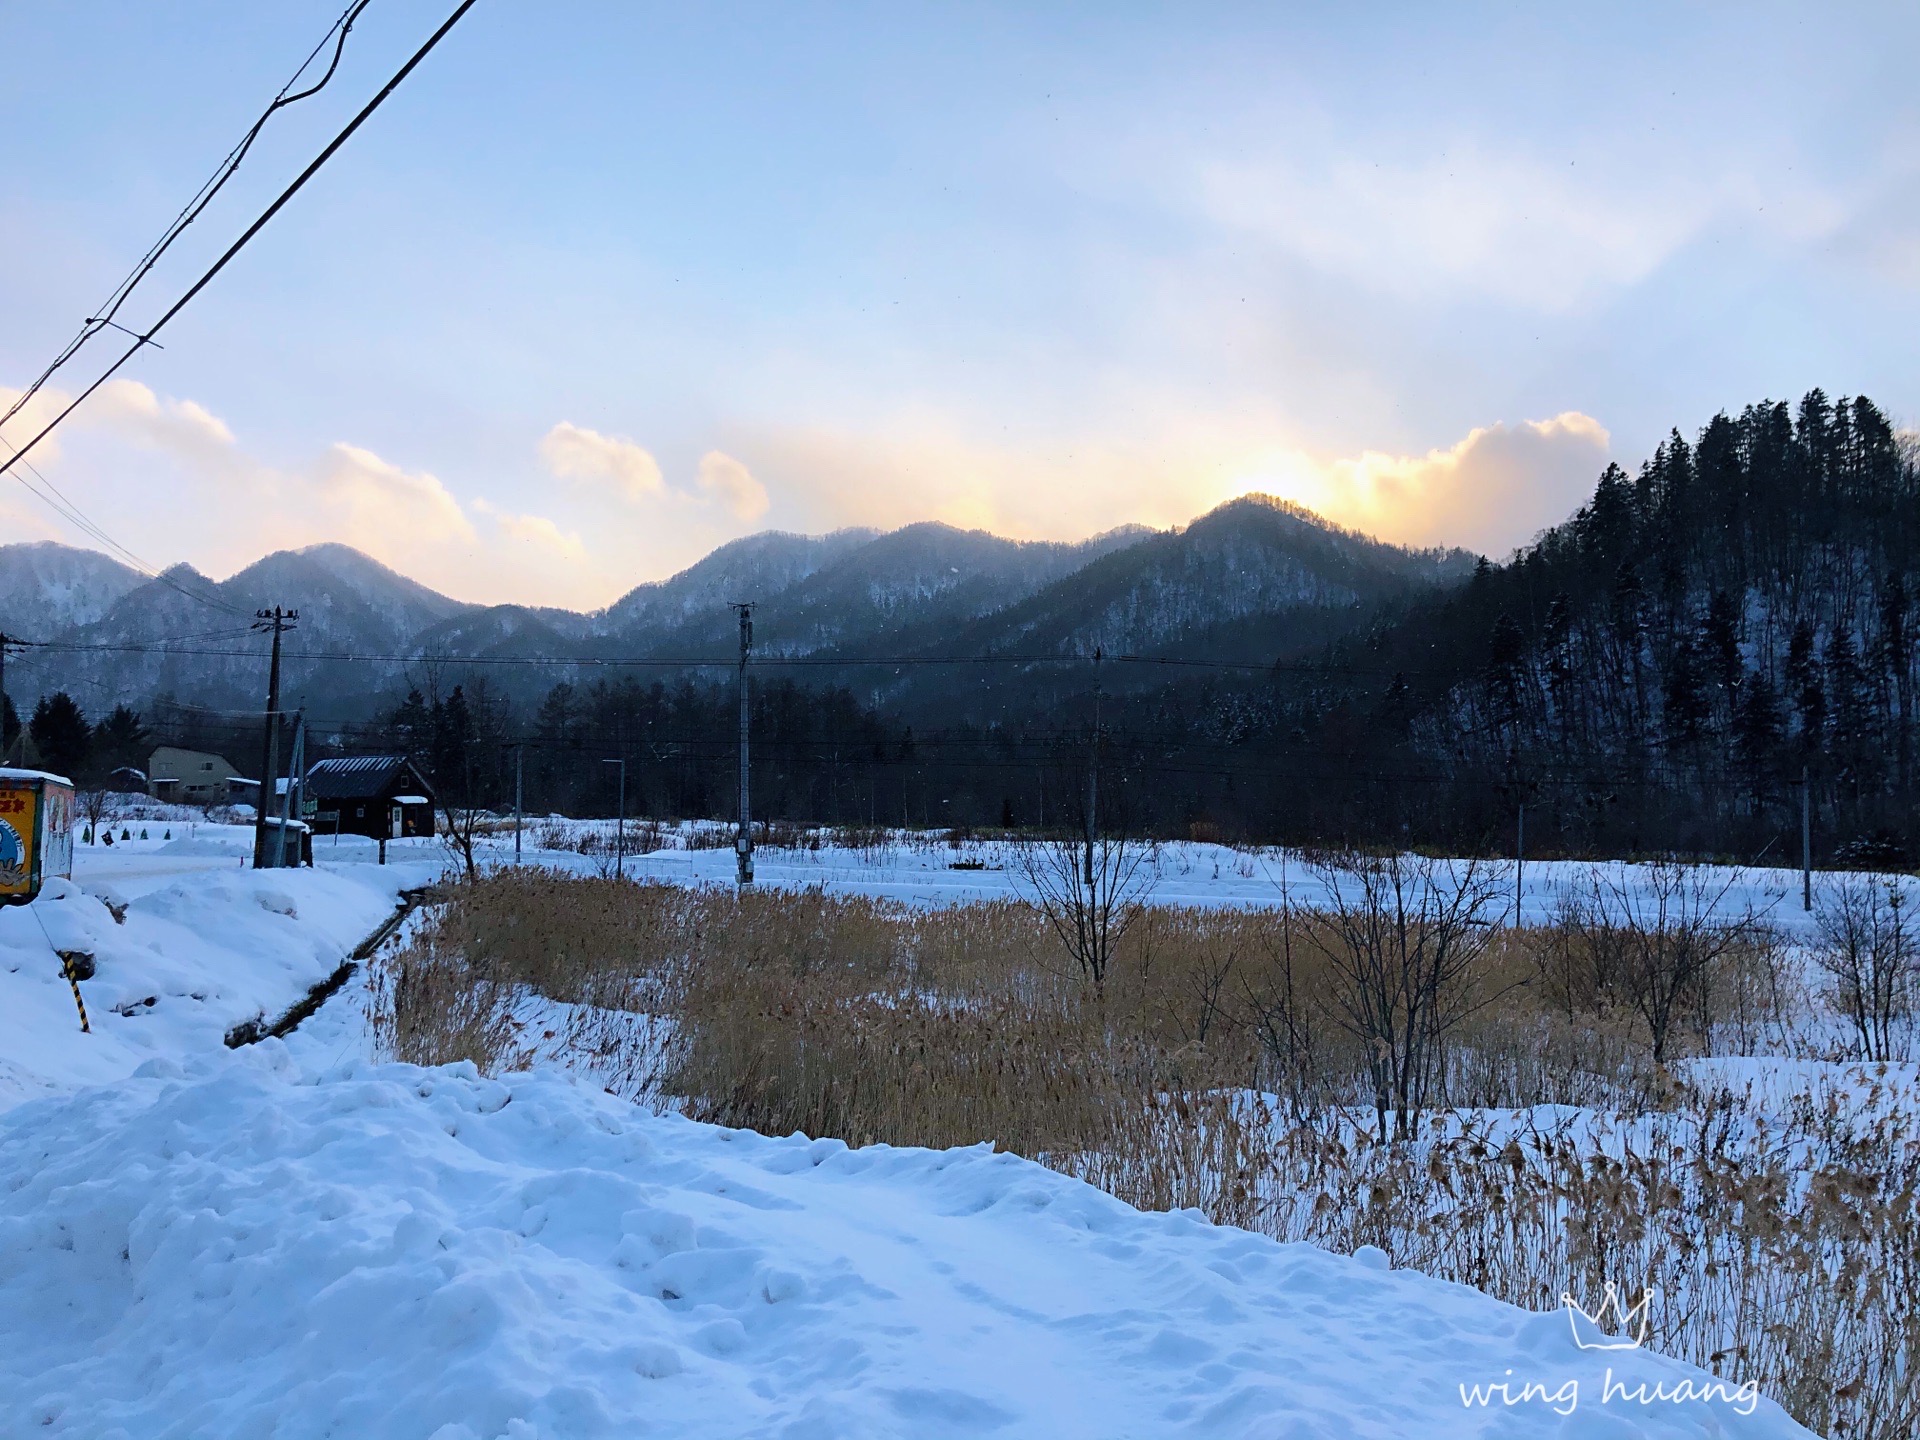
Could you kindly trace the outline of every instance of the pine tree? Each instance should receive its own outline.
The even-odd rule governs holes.
[[[1712,688],[1714,712],[1722,726],[1730,725],[1737,706],[1738,693],[1744,671],[1739,639],[1740,617],[1738,606],[1732,596],[1724,590],[1716,590],[1711,597],[1701,628],[1701,654],[1708,683]]]
[[[1643,594],[1638,575],[1630,560],[1623,560],[1616,569],[1611,597],[1610,612],[1615,679],[1625,690],[1627,738],[1636,746],[1644,743],[1647,724],[1643,656],[1644,638]]]
[[[1543,635],[1543,647],[1548,692],[1556,734],[1563,745],[1571,744],[1574,738],[1577,709],[1574,699],[1574,664],[1572,636],[1572,602],[1566,591],[1557,591],[1549,601]]]
[[[91,730],[79,705],[63,690],[40,698],[28,726],[28,733],[44,768],[71,778],[83,776],[91,751]]]
[[[1871,707],[1868,683],[1850,632],[1840,627],[1829,637],[1825,658],[1827,692],[1833,748],[1842,764],[1853,773],[1855,794],[1859,792],[1863,778],[1860,766],[1871,732]]]
[[[140,769],[145,763],[151,744],[151,736],[139,713],[121,703],[93,730],[94,765],[105,774],[120,769]]]
[[[384,717],[385,744],[392,750],[411,756],[426,757],[432,742],[432,725],[429,707],[418,688],[410,688],[404,700]]]
[[[1812,622],[1804,617],[1796,625],[1790,637],[1785,664],[1785,675],[1789,697],[1795,709],[1801,752],[1805,755],[1817,752],[1825,739],[1827,701],[1820,668],[1816,654],[1816,633]]]
[[[472,743],[474,738],[473,722],[462,686],[456,686],[446,700],[432,706],[429,714],[431,730],[430,761],[436,784],[449,801],[462,806],[470,803]]]
[[[1519,725],[1523,711],[1525,681],[1523,671],[1526,642],[1524,634],[1515,620],[1503,611],[1496,617],[1490,637],[1486,681],[1490,714],[1495,725],[1509,732]]]
[[[1666,666],[1663,723],[1668,749],[1686,749],[1701,739],[1708,714],[1708,706],[1694,642],[1684,634]]]
[[[1910,736],[1912,721],[1912,672],[1914,647],[1909,616],[1908,592],[1900,574],[1889,574],[1880,589],[1877,608],[1879,625],[1874,650],[1874,669],[1880,700],[1884,733],[1889,737],[1902,787],[1907,783],[1910,767]]]
[[[1379,729],[1394,741],[1404,740],[1410,732],[1412,722],[1418,711],[1419,702],[1404,674],[1396,672],[1391,679],[1374,718]]]
[[[1747,675],[1741,689],[1733,723],[1734,754],[1736,762],[1755,804],[1762,804],[1771,792],[1776,775],[1782,730],[1778,699],[1773,686],[1763,671],[1756,670]]]

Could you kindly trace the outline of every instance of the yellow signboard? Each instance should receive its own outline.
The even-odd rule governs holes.
[[[28,903],[38,895],[45,875],[71,876],[74,803],[72,785],[61,777],[30,771],[0,770],[0,904]]]

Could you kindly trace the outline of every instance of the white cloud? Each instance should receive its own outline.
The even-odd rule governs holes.
[[[669,486],[654,455],[635,441],[562,421],[549,430],[540,443],[540,455],[549,472],[559,478],[585,482],[608,481],[631,503],[658,498],[684,501],[701,496],[721,506],[736,519],[750,521],[764,515],[770,506],[767,491],[742,462],[718,450],[709,451],[700,459],[693,492]]]
[[[982,445],[931,419],[883,438],[814,429],[766,434],[749,451],[783,476],[781,522],[813,530],[860,523],[888,527],[930,518],[1019,538],[1075,539],[1130,521],[1164,527],[1182,523],[1235,496],[1259,490],[1295,500],[1334,521],[1400,544],[1457,545],[1499,554],[1568,516],[1584,501],[1609,457],[1610,437],[1598,420],[1570,411],[1547,420],[1479,426],[1453,445],[1414,455],[1316,456],[1296,447],[1262,445],[1258,426],[1212,428],[1191,422],[1129,446],[1074,444],[1023,448]]]
[[[666,487],[661,469],[652,454],[630,439],[607,435],[563,421],[555,425],[541,441],[540,454],[549,471],[558,478],[580,481],[611,481],[630,501],[639,501],[662,493]]]
[[[1712,191],[1696,188],[1663,193],[1583,175],[1577,166],[1461,147],[1419,162],[1383,162],[1336,152],[1313,164],[1261,159],[1215,160],[1201,165],[1197,176],[1201,207],[1214,221],[1272,244],[1319,268],[1388,294],[1430,300],[1464,292],[1552,312],[1564,311],[1594,292],[1629,285],[1645,277],[1702,226],[1718,202]]]
[[[1457,545],[1497,554],[1526,542],[1543,529],[1567,518],[1589,495],[1610,454],[1610,434],[1597,420],[1578,412],[1566,412],[1547,420],[1477,427],[1456,444],[1412,457],[1368,451],[1358,457],[1318,461],[1296,454],[1278,457],[1270,471],[1244,477],[1244,489],[1265,489],[1307,505],[1333,519],[1392,542],[1415,545]]]
[[[107,426],[158,448],[221,449],[234,447],[236,438],[228,426],[196,401],[163,399],[141,382],[117,379],[103,386],[72,418],[81,424]]]
[[[745,521],[756,520],[767,512],[770,502],[766,489],[741,462],[715,449],[707,453],[700,461],[697,482],[700,490],[721,503],[735,518]]]
[[[475,530],[458,502],[438,478],[428,473],[407,471],[358,446],[339,441],[330,447],[320,471],[318,488],[322,501],[337,517],[342,530],[333,537],[377,556],[405,554],[410,546],[453,540],[473,541]]]
[[[585,563],[590,558],[587,546],[580,532],[565,530],[548,516],[502,510],[483,498],[473,501],[474,510],[492,520],[499,534],[508,541],[540,553],[544,557],[556,558],[576,563]]]

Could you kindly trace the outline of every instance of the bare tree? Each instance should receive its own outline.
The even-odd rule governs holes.
[[[1259,934],[1268,964],[1259,984],[1243,974],[1241,981],[1242,1012],[1278,1078],[1289,1108],[1297,1121],[1305,1121],[1309,1110],[1308,1092],[1317,1069],[1315,1012],[1298,980],[1295,942],[1302,926],[1284,891],[1280,912],[1268,912]]]
[[[108,818],[111,810],[112,792],[104,789],[92,789],[81,792],[77,797],[78,807],[86,822],[83,837],[84,843],[94,843],[102,821]]]
[[[1656,1066],[1666,1066],[1675,1027],[1689,1005],[1707,995],[1728,958],[1760,935],[1760,919],[1749,906],[1735,906],[1731,895],[1741,873],[1667,860],[1610,869],[1596,867],[1589,877],[1588,894],[1578,912],[1594,952],[1618,967],[1618,985],[1648,1028]]]
[[[1366,1052],[1379,1136],[1386,1140],[1390,1115],[1396,1140],[1414,1137],[1430,1085],[1443,1062],[1446,1039],[1465,1019],[1512,987],[1489,988],[1482,966],[1504,892],[1498,873],[1483,861],[1342,852],[1311,863],[1329,894],[1329,908],[1305,934],[1325,959],[1332,983],[1331,1010],[1334,1020],[1358,1040]]]
[[[1812,950],[1813,959],[1833,982],[1833,1002],[1854,1026],[1863,1058],[1874,1063],[1899,1058],[1900,1028],[1911,1010],[1920,955],[1920,942],[1905,915],[1908,893],[1903,881],[1895,877],[1845,876],[1823,886],[1815,917],[1818,938]]]
[[[1110,833],[1086,838],[1043,839],[1018,846],[1017,871],[1031,900],[1038,906],[1086,979],[1102,994],[1120,940],[1140,915],[1156,870],[1157,848],[1148,842]]]
[[[470,881],[477,879],[476,844],[482,832],[482,822],[491,818],[491,812],[476,805],[458,803],[443,789],[438,797],[441,814],[440,836],[443,844],[453,858],[461,863],[466,878]]]

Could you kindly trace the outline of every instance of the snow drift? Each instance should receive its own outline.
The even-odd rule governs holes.
[[[1726,1398],[1636,1401],[1632,1386],[1703,1387],[1708,1376],[1651,1354],[1579,1350],[1563,1314],[1528,1314],[1460,1287],[1173,1214],[1143,1214],[1080,1183],[987,1148],[935,1152],[763,1137],[650,1114],[551,1074],[485,1080],[463,1065],[434,1070],[353,1062],[312,1080],[279,1041],[230,1056],[149,1063],[120,1084],[23,1104],[0,1119],[0,1432],[54,1436],[432,1437],[436,1440],[660,1435],[821,1437],[1130,1436],[1802,1435],[1765,1399],[1745,1414]],[[1469,1387],[1532,1382],[1560,1398],[1475,1404]]]

